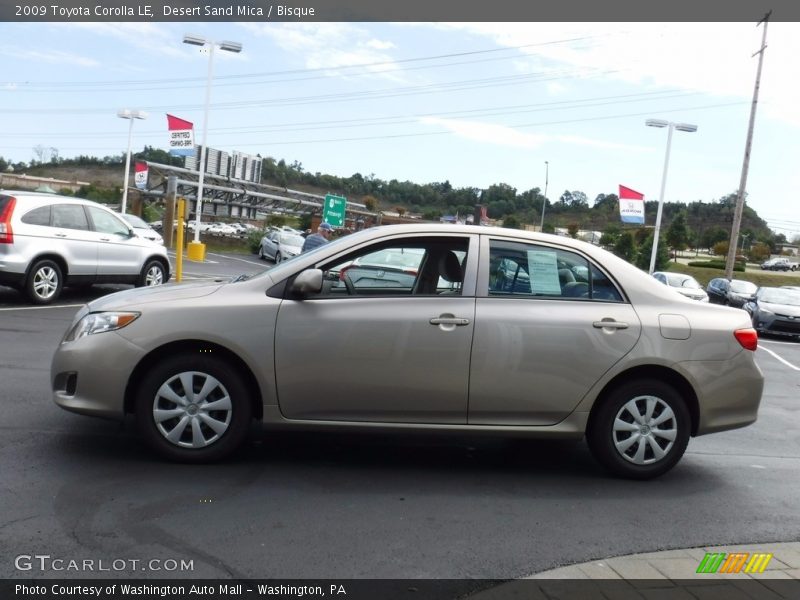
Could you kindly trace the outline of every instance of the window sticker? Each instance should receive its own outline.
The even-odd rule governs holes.
[[[561,288],[559,279],[557,259],[555,251],[538,251],[527,251],[529,272],[531,281],[532,292],[538,295],[550,295],[561,296]]]

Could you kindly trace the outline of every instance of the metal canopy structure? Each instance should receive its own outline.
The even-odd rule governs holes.
[[[253,219],[259,218],[259,213],[310,214],[321,216],[325,197],[321,195],[260,183],[205,173],[204,178],[202,211],[204,215]],[[199,180],[199,171],[148,161],[144,161],[151,172],[148,180],[158,182],[146,190],[140,190],[144,198],[151,199],[167,197],[167,179],[172,176],[177,177],[177,196],[185,198],[189,203],[190,211],[194,212],[197,202],[197,192]],[[376,218],[378,213],[368,211],[364,204],[347,201],[347,213],[359,216]]]

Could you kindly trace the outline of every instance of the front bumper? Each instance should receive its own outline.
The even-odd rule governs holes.
[[[76,341],[61,344],[55,352],[51,366],[51,384],[55,403],[66,410],[81,414],[119,420],[124,418],[124,398],[129,376],[144,354],[143,350],[114,332],[107,332],[87,336]]]

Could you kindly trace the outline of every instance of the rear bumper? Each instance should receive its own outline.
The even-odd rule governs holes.
[[[681,363],[681,369],[695,382],[703,382],[702,386],[695,387],[698,398],[699,412],[698,426],[696,435],[700,435],[744,427],[756,422],[764,385],[764,378],[750,351],[742,351],[729,361],[690,361]]]

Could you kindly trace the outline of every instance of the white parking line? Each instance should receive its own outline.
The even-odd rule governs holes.
[[[84,305],[84,303],[80,303],[82,304],[62,305],[35,306],[17,307],[8,307],[0,308],[0,311],[25,310],[39,310],[43,309],[64,308],[69,308],[80,307]]]
[[[763,346],[759,344],[758,349],[763,350],[767,352],[779,361],[784,364],[790,368],[800,372],[800,367],[794,365],[783,358],[776,353]]]
[[[219,256],[231,260],[236,260],[250,264],[259,265],[264,265],[264,261],[258,260],[259,261],[238,258],[231,256],[226,256],[217,254],[207,253],[210,255]]]

